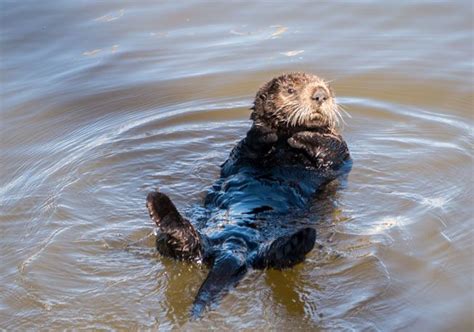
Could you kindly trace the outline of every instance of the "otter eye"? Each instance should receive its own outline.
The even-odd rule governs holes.
[[[290,88],[286,91],[290,94],[292,94],[296,91],[294,89]]]

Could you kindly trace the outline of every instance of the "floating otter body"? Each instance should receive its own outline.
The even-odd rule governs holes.
[[[287,268],[303,261],[306,254],[314,247],[316,232],[311,226],[297,229],[291,218],[307,206],[309,201],[322,186],[350,170],[351,164],[348,148],[336,128],[340,116],[332,91],[327,83],[314,75],[303,73],[292,73],[275,78],[267,83],[257,93],[251,115],[253,124],[246,136],[232,151],[227,161],[222,165],[220,178],[207,193],[204,203],[207,222],[198,231],[190,221],[181,216],[167,195],[159,192],[151,192],[147,198],[147,207],[151,217],[158,226],[157,249],[164,255],[180,259],[192,259],[202,261],[211,267],[209,274],[199,290],[193,305],[192,314],[199,317],[207,306],[216,301],[231,287],[235,286],[249,268]]]

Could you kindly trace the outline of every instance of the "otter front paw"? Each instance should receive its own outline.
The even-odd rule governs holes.
[[[248,132],[248,136],[249,140],[254,142],[259,145],[266,145],[276,143],[278,139],[278,137],[275,131],[274,132],[271,128],[260,126],[255,126]]]
[[[290,146],[291,147],[297,149],[304,149],[305,147],[305,145],[300,141],[294,137],[289,137],[291,138],[288,138],[287,142]]]
[[[257,141],[262,144],[270,144],[274,143],[278,141],[278,137],[276,133],[274,132],[266,132],[268,133],[264,133],[259,137],[258,137]]]
[[[312,134],[311,132],[303,131],[304,132],[299,132],[295,134],[291,137],[287,139],[287,142],[289,146],[295,149],[303,150],[304,151],[310,154],[312,154],[312,149],[313,151],[311,139],[312,141]]]

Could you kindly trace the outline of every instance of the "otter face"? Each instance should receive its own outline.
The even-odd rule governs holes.
[[[257,93],[251,118],[253,120],[276,128],[283,127],[327,127],[333,130],[338,123],[341,116],[334,98],[334,94],[328,83],[315,75],[303,73],[292,73],[280,76],[273,79],[264,85]]]

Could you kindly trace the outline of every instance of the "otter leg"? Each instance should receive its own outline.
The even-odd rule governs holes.
[[[146,204],[150,217],[158,225],[159,233],[157,239],[157,249],[163,255],[181,259],[198,259],[202,258],[202,241],[198,233],[190,222],[181,216],[175,206],[167,195],[156,191],[148,194]]]
[[[258,252],[252,263],[253,267],[258,269],[271,268],[281,269],[293,266],[303,261],[307,253],[313,249],[316,237],[316,232],[313,228],[307,227],[299,230],[291,235],[278,238],[269,244],[263,245]]]
[[[231,288],[236,286],[239,281],[243,278],[247,271],[247,266],[246,262],[248,249],[246,243],[241,239],[235,237],[231,237],[225,241],[214,259],[210,272],[201,286],[194,301],[191,313],[194,318],[198,318],[202,316],[206,308],[213,304],[218,302]]]

